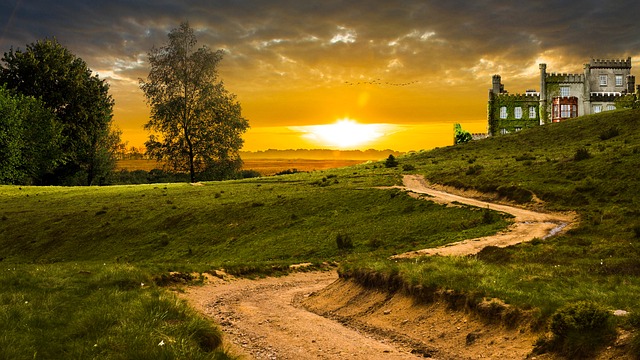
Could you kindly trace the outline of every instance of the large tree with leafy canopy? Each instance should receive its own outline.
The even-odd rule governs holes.
[[[173,170],[189,171],[191,182],[196,182],[196,174],[208,169],[224,167],[237,169],[240,165],[239,151],[243,143],[241,135],[248,129],[248,121],[241,116],[241,107],[234,94],[228,92],[219,78],[217,69],[222,57],[222,51],[212,51],[206,46],[196,47],[197,41],[193,30],[188,23],[183,23],[177,28],[172,30],[168,35],[169,41],[162,47],[152,49],[149,54],[150,71],[147,80],[140,80],[140,85],[151,108],[151,116],[144,129],[153,131],[158,135],[151,135],[146,144],[148,154],[161,161],[165,161]]]
[[[114,101],[108,92],[109,86],[89,69],[84,61],[73,54],[54,39],[46,39],[27,45],[26,50],[9,50],[2,59],[4,64],[0,70],[0,80],[6,87],[26,96],[31,96],[41,100],[46,108],[52,111],[62,127],[63,140],[61,147],[64,153],[64,161],[55,170],[51,182],[55,184],[67,184],[71,185],[82,184],[91,185],[97,180],[102,180],[115,166],[115,147],[119,142],[119,132],[112,130],[112,112]]]
[[[61,150],[62,136],[62,127],[57,121],[54,114],[46,108],[40,100],[11,92],[4,87],[0,85],[0,155],[0,184],[40,184],[45,183],[47,178],[51,176],[56,167],[63,161],[63,154]]]

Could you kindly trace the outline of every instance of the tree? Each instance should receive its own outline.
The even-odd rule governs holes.
[[[249,127],[248,121],[241,116],[241,108],[234,95],[225,90],[223,83],[218,78],[217,67],[222,58],[222,50],[213,52],[205,46],[196,49],[197,41],[193,30],[188,23],[183,23],[168,34],[169,42],[161,47],[152,49],[149,54],[150,72],[146,81],[140,79],[140,85],[151,108],[151,115],[145,129],[157,132],[160,136],[152,135],[145,144],[148,154],[158,160],[164,160],[174,171],[189,171],[191,182],[195,182],[195,173],[223,164],[237,170],[241,164],[239,151],[243,143],[241,136]]]
[[[19,93],[41,99],[45,107],[52,112],[62,127],[63,142],[61,146],[66,160],[55,169],[53,183],[62,184],[84,184],[91,185],[97,179],[104,178],[115,166],[115,144],[119,143],[119,133],[111,128],[114,101],[108,92],[109,86],[89,69],[84,61],[73,54],[54,39],[38,41],[27,46],[26,50],[11,50],[2,57],[4,64],[0,70],[0,82]]]
[[[42,102],[34,98],[12,93],[4,87],[0,85],[0,155],[0,183],[9,184],[42,184],[45,180],[63,160],[63,156],[60,146],[62,142],[62,128],[56,119],[54,114],[46,108]]]
[[[394,157],[391,153],[385,161],[385,167],[388,168],[392,168],[397,167],[399,163],[395,157]]]
[[[456,123],[455,125],[454,123],[454,144],[459,144],[466,143],[472,140],[472,135],[467,131],[463,130],[460,124]]]

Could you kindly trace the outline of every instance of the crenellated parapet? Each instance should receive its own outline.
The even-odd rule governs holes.
[[[498,94],[497,93],[496,98],[503,101],[517,101],[521,102],[528,101],[539,101],[540,97],[538,93],[515,94],[503,93],[502,94]]]
[[[580,74],[558,73],[547,73],[546,76],[546,82],[549,83],[584,83],[585,79],[584,74]]]
[[[629,57],[625,60],[621,60],[613,59],[615,60],[605,59],[591,59],[590,64],[590,68],[601,68],[624,69],[631,69],[631,57]]]

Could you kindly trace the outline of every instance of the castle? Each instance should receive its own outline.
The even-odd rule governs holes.
[[[630,74],[631,68],[631,57],[624,60],[601,60],[591,59],[590,63],[584,64],[584,72],[580,74],[565,74],[547,73],[546,64],[539,64],[540,74],[540,91],[532,90],[527,90],[525,94],[509,94],[504,88],[500,75],[494,75],[492,81],[492,87],[489,91],[488,112],[488,135],[504,134],[518,131],[525,128],[541,125],[551,122],[559,122],[566,119],[616,109],[616,102],[631,97],[635,100],[640,92],[640,85],[635,93],[635,77]]]

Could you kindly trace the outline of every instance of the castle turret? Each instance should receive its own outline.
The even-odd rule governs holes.
[[[583,99],[583,109],[582,113],[585,115],[591,114],[591,81],[590,83],[591,64],[587,62],[584,66],[584,87],[582,99]]]
[[[492,88],[491,90],[493,94],[499,94],[503,92],[504,92],[504,87],[501,83],[501,76],[496,74],[497,75],[493,75],[492,80]]]
[[[540,74],[540,88],[539,109],[539,113],[540,125],[546,124],[547,104],[546,78],[546,64],[544,63],[539,64]]]

